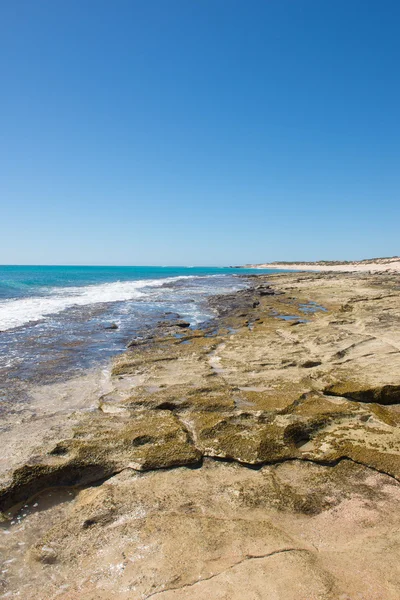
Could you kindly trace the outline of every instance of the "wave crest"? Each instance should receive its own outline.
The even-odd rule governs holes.
[[[116,282],[77,287],[51,288],[45,296],[0,301],[0,330],[4,331],[42,320],[51,315],[59,313],[68,308],[75,306],[82,306],[100,303],[106,303],[133,300],[146,296],[145,288],[158,287],[182,279],[192,279],[196,276],[178,276],[162,279]]]

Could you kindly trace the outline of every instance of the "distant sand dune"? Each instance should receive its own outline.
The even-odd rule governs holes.
[[[268,269],[285,269],[290,270],[317,271],[358,272],[383,272],[400,273],[400,256],[386,258],[379,258],[367,259],[359,261],[327,261],[305,262],[277,262],[258,264],[248,264],[243,266],[243,268]]]

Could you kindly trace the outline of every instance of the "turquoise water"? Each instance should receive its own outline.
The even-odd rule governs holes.
[[[220,293],[227,286],[233,289],[238,282],[234,275],[247,272],[239,269],[208,267],[95,267],[55,266],[0,266],[0,331],[9,330],[49,318],[49,315],[58,314],[72,307],[106,303],[111,303],[146,299],[150,302],[154,295],[154,288],[165,287],[179,281],[186,282],[188,289],[205,287],[205,293],[215,289],[215,293]]]
[[[242,269],[207,267],[120,267],[0,266],[0,376],[3,382],[13,379],[40,382],[52,380],[54,375],[73,375],[77,370],[98,365],[125,348],[130,340],[153,328],[167,315],[188,320],[195,327],[215,316],[206,301],[210,295],[228,293],[245,287],[249,284],[240,275],[255,272]],[[111,330],[106,329],[112,322],[119,328]]]
[[[0,299],[24,297],[35,295],[46,295],[50,288],[58,288],[78,286],[98,285],[104,283],[138,281],[183,276],[206,276],[250,272],[243,269],[236,269],[213,267],[199,267],[117,266],[28,266],[0,265]]]

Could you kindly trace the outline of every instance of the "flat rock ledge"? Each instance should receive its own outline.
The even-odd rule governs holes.
[[[287,273],[249,278],[250,288],[234,294],[209,299],[217,318],[197,331],[185,326],[177,336],[169,327],[161,328],[156,336],[135,343],[113,363],[110,391],[99,397],[97,410],[68,412],[52,429],[44,431],[39,445],[20,450],[13,467],[0,473],[0,510],[4,511],[0,552],[5,559],[0,587],[0,598],[22,597],[27,600],[122,599],[279,599],[398,600],[400,585],[400,426],[400,285],[396,275]]]

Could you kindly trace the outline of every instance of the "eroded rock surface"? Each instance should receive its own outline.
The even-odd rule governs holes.
[[[180,335],[171,334],[171,327],[162,328],[157,336],[130,345],[130,349],[114,361],[112,376],[94,411],[70,411],[40,438],[35,421],[35,448],[26,425],[26,452],[20,444],[11,468],[1,473],[0,508],[6,513],[1,544],[6,561],[0,589],[4,596],[31,599],[137,599],[270,598],[285,599],[397,599],[400,586],[399,557],[400,504],[400,287],[398,277],[390,275],[291,274],[253,277],[251,289],[209,300],[217,315],[214,323],[196,331],[182,326]],[[42,506],[44,495],[73,485],[71,501]],[[14,504],[27,503],[25,520],[16,518]]]
[[[26,600],[47,598],[105,600],[111,597],[126,600],[133,598],[201,599],[206,598],[277,598],[294,599],[383,598],[390,600],[398,598],[399,569],[396,548],[400,542],[398,520],[400,505],[400,487],[392,478],[346,460],[331,468],[297,460],[255,470],[235,464],[216,462],[209,459],[198,469],[181,468],[141,473],[126,469],[99,486],[82,490],[73,501],[27,516],[25,530],[15,528],[7,538],[7,543],[16,547],[17,564],[8,564],[10,584],[20,582],[20,590]],[[29,529],[41,532],[34,540],[28,538]]]

